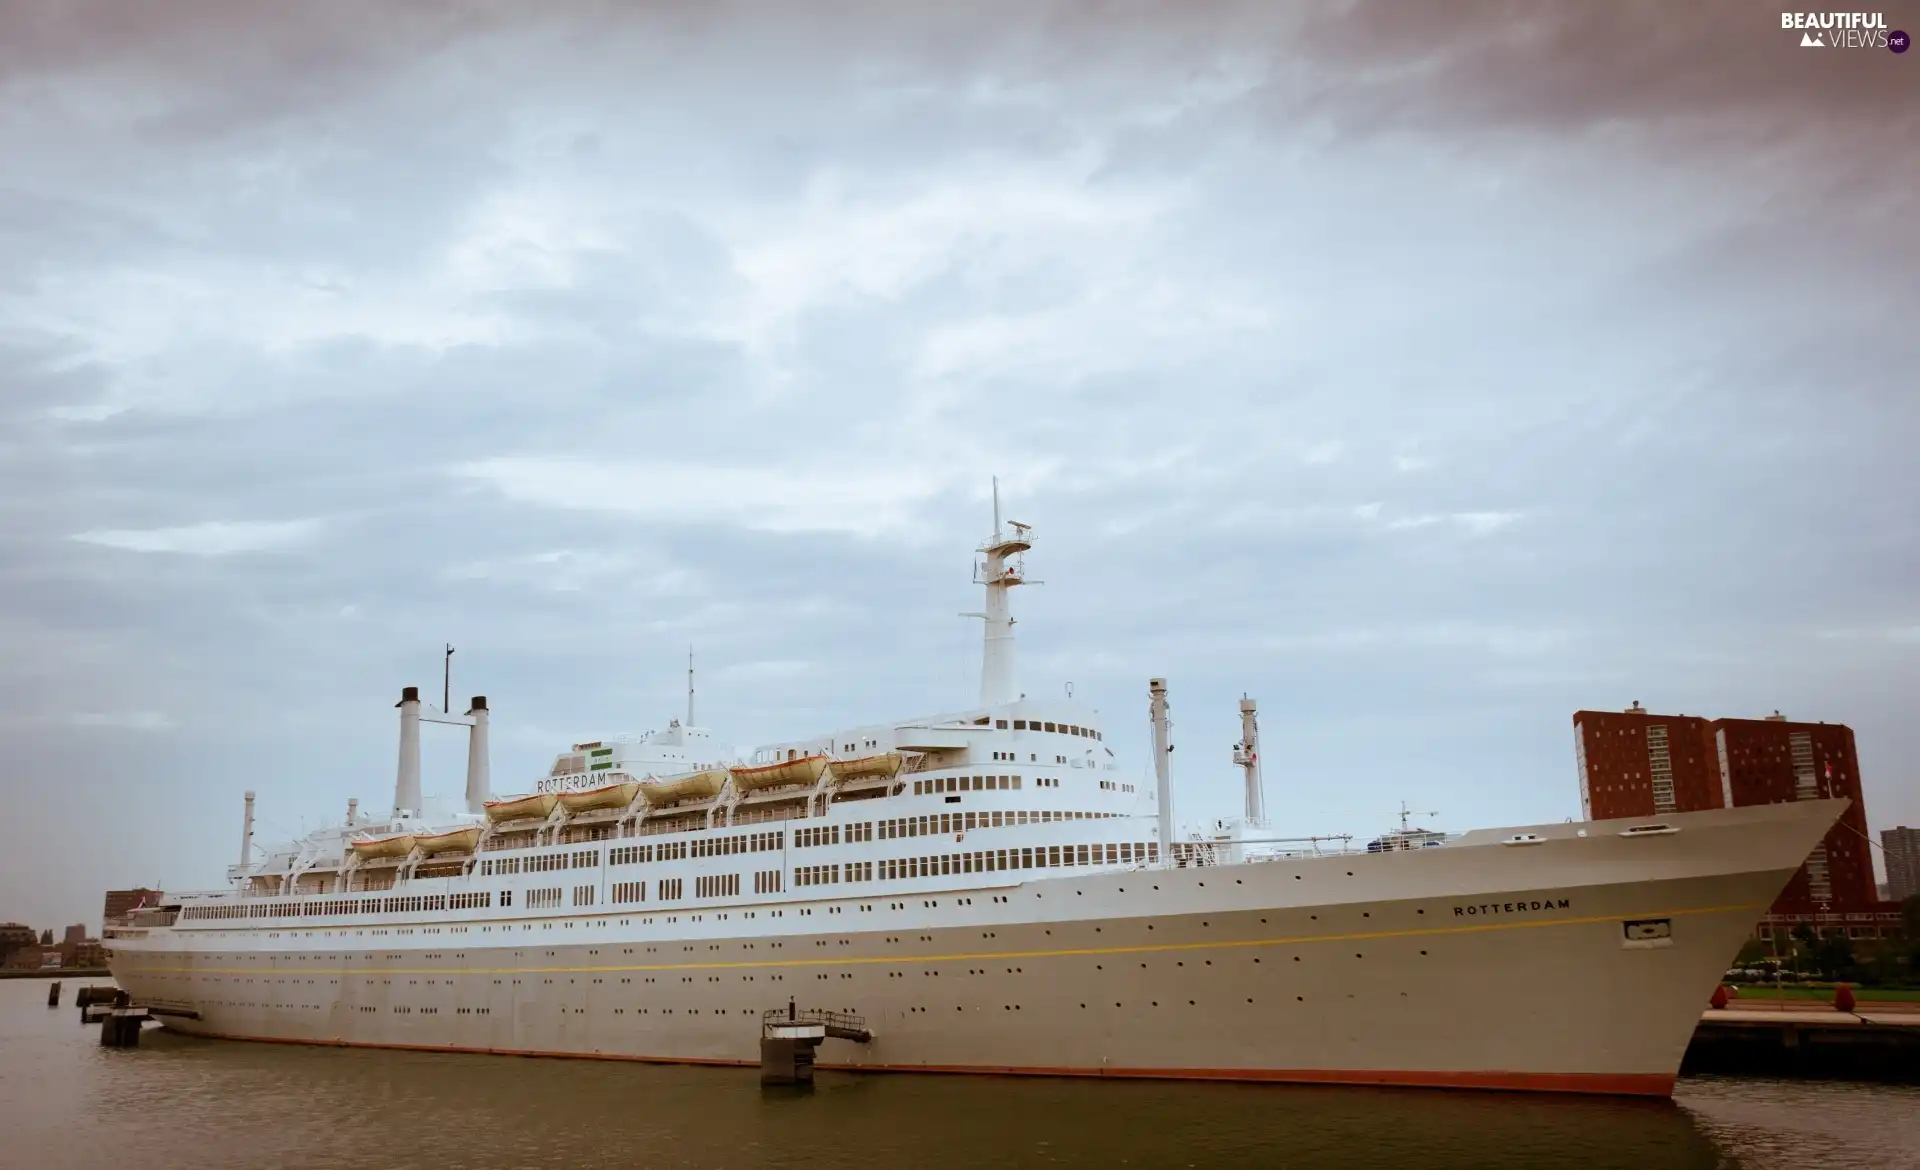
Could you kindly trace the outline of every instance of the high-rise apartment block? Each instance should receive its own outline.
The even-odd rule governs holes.
[[[1920,893],[1920,829],[1902,826],[1882,831],[1881,838],[1888,881],[1888,895],[1892,901],[1899,902]]]
[[[1578,711],[1573,717],[1583,813],[1590,819],[1608,819],[1833,797],[1849,798],[1850,806],[1782,892],[1767,919],[1771,923],[1804,921],[1846,927],[1851,935],[1876,936],[1885,914],[1875,885],[1858,761],[1851,729],[1839,724],[1792,722],[1777,712],[1763,719],[1709,719],[1697,716],[1652,714],[1636,702],[1623,712]]]

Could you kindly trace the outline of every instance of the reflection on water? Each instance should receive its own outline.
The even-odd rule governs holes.
[[[1920,1089],[1704,1079],[1687,1081],[1676,1103],[1481,1093],[1208,1084],[823,1073],[813,1092],[762,1092],[753,1070],[315,1048],[193,1040],[150,1029],[138,1050],[103,1050],[72,1008],[46,1009],[44,982],[0,981],[0,1166],[64,1168],[353,1167],[832,1167],[921,1170],[992,1164],[1105,1167],[1325,1166],[1715,1168],[1793,1166],[1920,1167]]]

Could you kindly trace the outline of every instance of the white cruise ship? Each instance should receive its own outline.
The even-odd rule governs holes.
[[[120,985],[181,1033],[258,1041],[722,1064],[756,1064],[764,1011],[794,1006],[861,1017],[866,1042],[827,1041],[821,1068],[1356,1083],[1666,1095],[1707,997],[1759,917],[1845,805],[1831,801],[1474,831],[1416,848],[1348,851],[1261,841],[1253,703],[1243,702],[1250,819],[1237,833],[1174,841],[1164,683],[1150,686],[1155,732],[1152,782],[1123,765],[1094,709],[1016,693],[1009,592],[1021,583],[1031,529],[998,521],[993,536],[979,550],[985,629],[981,701],[951,713],[855,726],[738,755],[686,721],[640,739],[572,744],[525,795],[491,798],[484,697],[462,716],[433,710],[405,689],[393,811],[362,815],[252,857],[252,807],[229,889],[171,898],[107,929],[111,968]],[[469,727],[466,811],[429,816],[420,795],[420,721]]]

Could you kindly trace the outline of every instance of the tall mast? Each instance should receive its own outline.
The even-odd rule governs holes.
[[[1174,834],[1170,764],[1171,743],[1170,732],[1171,723],[1165,678],[1152,678],[1149,685],[1158,819],[1159,850],[1162,859],[1171,865]]]
[[[1008,520],[1003,528],[996,477],[993,481],[994,532],[989,540],[978,549],[985,559],[977,567],[976,581],[985,587],[985,612],[967,615],[984,619],[981,704],[990,707],[1013,701],[1017,696],[1014,678],[1015,652],[1009,590],[1026,582],[1023,555],[1031,546],[1031,526]]]
[[[695,717],[694,651],[690,644],[688,658],[687,681],[687,708],[686,725],[690,727],[694,725]]]
[[[1245,819],[1250,826],[1265,826],[1266,820],[1260,765],[1256,703],[1244,694],[1239,703],[1242,726],[1242,739],[1234,748],[1233,761],[1243,769],[1245,777]]]

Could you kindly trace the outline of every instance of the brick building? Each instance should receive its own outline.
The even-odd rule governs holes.
[[[1576,760],[1579,767],[1583,813],[1590,821],[1727,807],[1733,802],[1724,789],[1717,761],[1711,752],[1711,722],[1696,716],[1651,716],[1637,701],[1623,713],[1581,711],[1574,714]]]
[[[135,908],[158,906],[164,898],[164,894],[158,890],[143,888],[108,891],[105,896],[103,919],[106,923],[120,923]]]
[[[37,947],[39,940],[39,933],[31,927],[15,922],[0,923],[0,962],[4,962],[11,953],[20,949]]]
[[[1843,928],[1854,937],[1876,937],[1898,920],[1892,908],[1880,902],[1874,879],[1859,768],[1852,730],[1840,724],[1791,722],[1777,712],[1763,719],[1708,719],[1696,716],[1652,714],[1636,703],[1624,712],[1578,711],[1573,718],[1584,815],[1593,820],[1844,796],[1853,803],[1784,889],[1764,921],[1763,934],[1804,921],[1822,928]]]
[[[1882,831],[1881,838],[1888,879],[1889,898],[1897,903],[1920,892],[1920,829],[1902,826]]]

